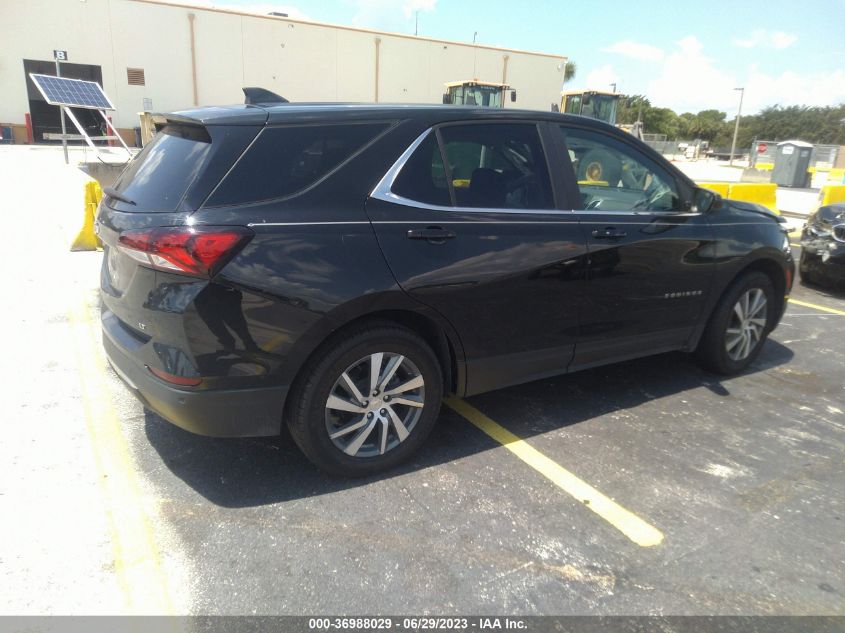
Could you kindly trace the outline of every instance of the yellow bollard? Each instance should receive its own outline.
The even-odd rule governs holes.
[[[90,180],[85,184],[84,191],[84,212],[83,225],[77,236],[74,240],[71,246],[71,251],[88,251],[97,250],[102,245],[99,239],[94,232],[94,223],[98,205],[102,197],[102,191],[99,183],[95,180]]]
[[[773,183],[730,183],[728,198],[734,200],[744,201],[759,204],[766,207],[776,214],[780,214],[777,205],[776,193],[777,189],[777,185]]]
[[[823,186],[819,195],[819,205],[824,206],[835,203],[841,202],[845,202],[845,184],[832,184]]]

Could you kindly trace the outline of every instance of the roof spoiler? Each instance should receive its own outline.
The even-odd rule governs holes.
[[[258,87],[242,87],[245,97],[244,103],[248,105],[252,105],[290,103],[287,99],[266,89]]]

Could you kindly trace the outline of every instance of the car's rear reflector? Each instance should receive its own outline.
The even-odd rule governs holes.
[[[162,380],[171,384],[182,386],[196,386],[202,383],[202,378],[198,377],[187,377],[174,375],[159,369],[148,366],[146,367],[153,375]]]
[[[118,241],[119,248],[130,257],[142,263],[159,269],[205,277],[210,277],[217,273],[254,235],[252,231],[245,227],[216,227],[203,225],[190,227],[163,227],[125,231],[120,234]]]

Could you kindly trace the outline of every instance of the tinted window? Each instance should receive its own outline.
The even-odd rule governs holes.
[[[168,125],[159,132],[130,163],[116,184],[115,189],[137,204],[131,205],[111,198],[109,202],[110,206],[127,211],[165,212],[175,211],[188,187],[194,180],[205,164],[212,147],[211,139],[204,127],[184,125]]]
[[[536,126],[531,124],[514,124],[495,123],[449,126],[441,128],[444,155],[450,170],[456,205],[462,207],[537,209],[554,209],[547,166]]]
[[[312,185],[334,169],[374,138],[388,126],[384,123],[362,124],[290,126],[265,129],[213,194],[207,205],[216,206],[253,202],[290,196]]]
[[[435,134],[431,132],[407,161],[394,181],[391,190],[395,194],[415,201],[433,205],[446,206],[451,206],[450,196],[443,162]]]
[[[669,173],[636,149],[608,136],[583,130],[561,127],[578,184],[582,209],[601,211],[632,210],[672,211],[681,209],[676,183]]]

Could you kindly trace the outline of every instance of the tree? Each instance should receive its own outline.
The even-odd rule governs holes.
[[[717,145],[724,143],[726,138],[729,140],[730,132],[729,127],[726,122],[726,113],[714,109],[702,110],[698,114],[685,113],[682,115],[683,127],[683,136],[689,139],[700,139],[705,140],[712,144]]]
[[[564,68],[564,75],[563,82],[564,84],[572,80],[575,76],[577,71],[577,67],[575,63],[571,61],[566,61]]]
[[[641,118],[646,133],[653,134],[665,134],[669,140],[677,137],[679,130],[679,116],[669,108],[655,108],[644,95],[635,95],[628,97],[622,97],[619,102],[617,113],[617,121],[621,124],[632,124]]]
[[[754,139],[777,141],[796,139],[819,144],[845,144],[845,103],[837,106],[794,106],[784,107],[775,105],[765,108],[757,114],[741,118],[738,145],[748,147]]]

